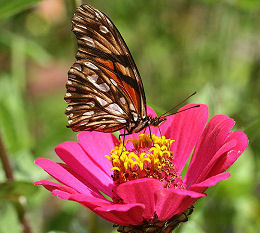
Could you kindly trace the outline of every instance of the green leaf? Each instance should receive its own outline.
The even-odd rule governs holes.
[[[11,152],[17,151],[23,149],[27,149],[31,147],[32,141],[29,130],[28,131],[27,113],[20,89],[15,85],[13,80],[11,76],[7,75],[1,75],[0,78],[1,93],[0,94],[0,118],[1,132],[3,135],[4,140],[6,144],[7,150]],[[8,94],[12,92],[12,95]]]
[[[4,199],[15,200],[20,196],[23,196],[28,197],[35,193],[37,190],[37,189],[32,183],[24,181],[8,181],[10,182],[5,182],[0,184],[0,199]]]
[[[24,37],[13,32],[8,31],[3,29],[1,34],[0,37],[0,46],[1,44],[9,49],[11,49],[13,45],[14,44],[9,42],[15,39],[16,43],[23,44],[24,44],[24,48],[19,51],[21,54],[21,52],[29,58],[38,63],[38,64],[43,66],[52,59],[51,55],[49,54],[47,50],[45,50],[43,46],[35,41],[29,38]]]
[[[238,6],[245,10],[259,10],[260,6],[260,1],[258,0],[238,0],[236,3]]]
[[[10,17],[11,16],[35,5],[35,3],[42,1],[40,0],[8,0],[10,1],[4,0],[0,0],[0,6],[1,4],[0,13],[0,18]]]

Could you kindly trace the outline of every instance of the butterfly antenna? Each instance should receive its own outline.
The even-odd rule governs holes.
[[[166,116],[175,115],[175,114],[183,112],[188,110],[194,108],[200,107],[200,105],[194,105],[196,106],[192,106],[182,110],[175,112],[171,114],[166,115],[162,115],[162,116]]]
[[[194,92],[187,97],[182,101],[173,107],[169,110],[167,111],[163,114],[160,116],[165,116],[173,110],[184,103],[190,98],[196,94],[197,93],[196,91]],[[199,107],[199,105],[198,105],[185,109],[186,110],[191,109],[189,108]],[[173,115],[179,112],[174,112],[176,113],[170,114],[168,115]],[[180,112],[184,111],[184,110],[180,110],[182,111],[178,111]]]

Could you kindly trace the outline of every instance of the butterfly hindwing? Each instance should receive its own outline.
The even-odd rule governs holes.
[[[111,130],[123,128],[126,124],[130,116],[131,111],[129,107],[131,103],[123,91],[110,81],[111,80],[103,68],[97,64],[93,64],[91,61],[82,59],[73,64],[69,71],[69,77],[66,85],[67,91],[65,98],[69,105],[66,110],[66,113],[69,119],[69,125],[74,131],[89,130],[107,131],[110,132]]]

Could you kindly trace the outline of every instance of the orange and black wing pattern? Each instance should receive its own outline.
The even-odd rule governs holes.
[[[72,20],[72,30],[76,35],[78,46],[78,50],[76,56],[76,61],[71,67],[68,73],[68,80],[66,85],[67,91],[65,99],[68,104],[65,112],[68,117],[68,127],[72,128],[74,131],[93,130],[104,132],[113,132],[126,127],[131,122],[146,117],[146,102],[145,95],[141,78],[136,66],[127,46],[119,32],[110,19],[104,14],[98,10],[88,5],[83,5],[77,8]]]

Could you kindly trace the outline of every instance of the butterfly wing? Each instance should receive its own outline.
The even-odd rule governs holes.
[[[68,102],[68,106],[65,112],[69,119],[68,124],[74,131],[91,130],[95,130],[105,132],[113,132],[125,127],[131,121],[146,117],[146,101],[142,82],[136,66],[127,46],[119,32],[109,18],[98,10],[87,5],[83,5],[77,9],[72,20],[72,30],[76,36],[78,44],[78,51],[76,55],[77,61],[73,64],[68,73],[67,92],[64,99]]]

